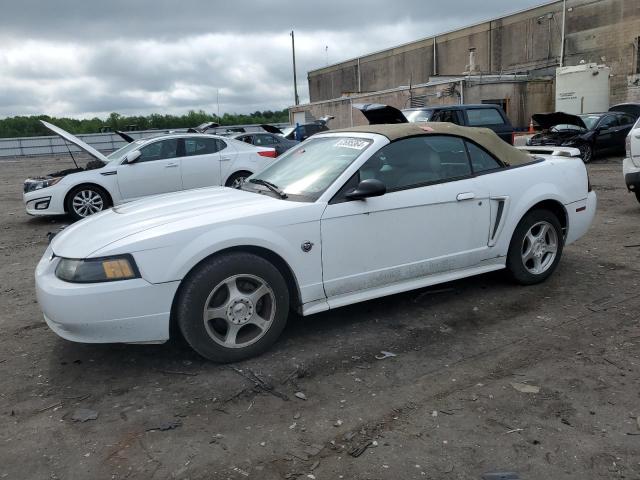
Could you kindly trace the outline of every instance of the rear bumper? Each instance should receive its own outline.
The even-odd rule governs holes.
[[[586,199],[566,205],[565,207],[568,215],[568,229],[567,236],[565,240],[565,245],[571,244],[586,234],[592,223],[595,216],[597,205],[597,197],[595,192],[590,191]]]

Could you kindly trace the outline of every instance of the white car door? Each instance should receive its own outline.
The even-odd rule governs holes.
[[[384,147],[367,161],[327,206],[321,221],[323,260],[323,279],[326,293],[328,298],[365,290],[478,264],[487,248],[490,218],[489,194],[478,179],[472,177],[468,155],[463,141],[458,137],[430,135],[399,140]],[[364,200],[348,200],[342,195],[366,178],[378,178],[388,187],[385,195]]]
[[[220,149],[219,140],[215,138],[197,137],[186,137],[184,140],[184,156],[181,160],[181,168],[183,189],[188,189],[211,186],[217,186],[221,184],[221,172]]]
[[[180,159],[178,155],[179,140],[175,138],[157,140],[140,148],[141,155],[135,162],[122,164],[117,169],[117,177],[118,185],[122,198],[126,201],[145,196],[182,190],[182,181],[180,167]]]

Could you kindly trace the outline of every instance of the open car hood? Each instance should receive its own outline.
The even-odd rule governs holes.
[[[48,129],[65,140],[75,145],[87,153],[94,158],[106,164],[110,161],[107,157],[92,147],[75,136],[64,130],[43,120],[40,120],[43,125]]]
[[[260,127],[267,132],[275,134],[281,134],[284,132],[279,128],[271,125],[265,124],[260,125]]]
[[[584,129],[587,129],[586,125],[579,116],[562,112],[552,112],[554,113],[538,114],[532,115],[532,120],[543,129],[547,130],[557,125],[562,125],[566,124],[570,125],[574,125]]]
[[[388,124],[409,123],[406,117],[400,110],[390,106],[382,104],[375,104],[354,104],[353,108],[358,109],[367,119],[370,125],[383,124]]]
[[[622,112],[631,115],[636,119],[640,117],[640,103],[624,103],[622,104],[615,105],[609,108],[609,111]]]

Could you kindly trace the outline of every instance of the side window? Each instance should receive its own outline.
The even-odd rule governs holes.
[[[184,138],[185,150],[185,156],[193,156],[209,154],[216,153],[218,150],[218,146],[215,138]]]
[[[141,155],[138,160],[138,162],[145,162],[163,159],[175,158],[177,155],[178,139],[167,139],[165,140],[157,141],[140,149]]]
[[[216,143],[217,147],[217,150],[215,151],[221,151],[227,148],[227,145],[223,140],[219,139],[214,139]]]
[[[452,180],[470,175],[471,170],[463,140],[457,137],[451,136],[430,135],[405,139],[394,142],[384,147],[374,154],[359,170],[360,180],[375,178],[381,180],[390,191],[408,188],[428,183]]]
[[[264,134],[256,134],[255,137],[255,143],[253,143],[257,146],[268,146],[273,145],[277,142],[272,138],[272,136]]]
[[[468,121],[468,126],[502,125],[506,124],[498,111],[494,108],[477,108],[467,110],[466,113]]]
[[[458,112],[454,110],[441,110],[436,112],[433,116],[432,121],[441,122],[448,122],[460,125],[461,123],[458,116]]]
[[[250,144],[253,144],[253,140],[252,136],[248,135],[243,136],[237,137],[237,140]]]
[[[616,116],[612,115],[608,115],[601,120],[599,124],[599,128],[607,129],[612,128],[618,126],[618,121]]]
[[[626,114],[624,114],[620,116],[620,124],[623,125],[627,125],[634,124],[636,120],[632,115]]]
[[[465,142],[467,147],[472,166],[474,173],[483,172],[502,168],[501,164],[496,159],[483,149],[476,145],[470,142]]]

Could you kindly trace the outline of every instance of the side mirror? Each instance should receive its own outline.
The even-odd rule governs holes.
[[[140,157],[142,155],[140,150],[136,150],[127,154],[125,158],[123,163],[127,164],[131,164],[136,162]]]
[[[347,192],[345,197],[354,200],[363,200],[370,197],[383,196],[386,192],[386,187],[384,183],[377,179],[367,179],[361,181],[356,188]]]

